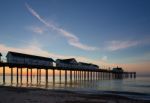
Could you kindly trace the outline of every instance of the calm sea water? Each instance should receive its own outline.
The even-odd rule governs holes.
[[[116,91],[131,92],[146,93],[150,94],[150,77],[138,77],[135,79],[131,79],[115,80],[117,79],[111,80],[94,80],[90,81],[86,80],[75,80],[77,81],[72,80],[72,83],[70,82],[69,77],[68,75],[67,79],[67,83],[65,83],[64,78],[62,75],[62,80],[60,84],[59,78],[57,75],[55,78],[55,83],[51,82],[53,81],[52,76],[49,76],[49,82],[47,83],[45,83],[45,76],[42,76],[41,78],[41,82],[37,84],[36,77],[37,76],[33,76],[32,83],[30,83],[30,77],[27,85],[26,78],[26,76],[23,76],[22,83],[21,85],[20,81],[20,77],[19,79],[19,83],[17,85],[16,80],[16,76],[13,77],[13,83],[11,84],[10,76],[6,76],[6,81],[5,85],[19,86],[24,87],[34,87],[50,89],[66,89],[75,90],[92,91]],[[1,75],[0,77],[0,84],[3,85],[2,79],[3,79]]]

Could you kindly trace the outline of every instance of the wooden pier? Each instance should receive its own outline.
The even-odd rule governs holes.
[[[53,71],[52,76],[53,77],[52,82],[55,83],[55,77],[56,75],[55,70],[58,70],[59,72],[59,80],[61,84],[62,76],[62,71],[65,71],[64,75],[65,77],[65,83],[67,83],[68,75],[69,72],[70,79],[70,83],[72,83],[73,79],[74,81],[81,80],[96,80],[109,79],[109,80],[113,79],[117,79],[132,78],[136,78],[136,72],[116,72],[111,70],[101,69],[96,69],[92,70],[76,68],[62,68],[51,66],[43,66],[22,64],[18,64],[4,63],[0,62],[0,68],[3,69],[3,84],[5,84],[6,67],[11,69],[10,71],[11,83],[12,83],[14,78],[13,77],[14,73],[13,72],[14,70],[12,69],[16,68],[16,82],[18,83],[20,79],[21,84],[22,82],[22,74],[23,76],[22,70],[25,69],[26,69],[26,81],[28,84],[29,80],[29,76],[30,78],[30,82],[32,82],[33,77],[32,79],[33,74],[32,70],[35,69],[36,69],[37,82],[38,84],[41,80],[41,70],[44,69],[45,71],[45,82],[47,83],[49,82],[48,77],[49,75],[48,70],[52,70]],[[20,77],[19,74],[19,69],[20,71]],[[29,69],[30,71],[30,77],[29,74]]]

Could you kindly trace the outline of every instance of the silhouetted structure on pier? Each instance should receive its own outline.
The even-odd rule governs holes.
[[[0,62],[0,67],[3,67],[3,83],[5,83],[5,68],[8,67],[11,69],[11,84],[13,81],[13,68],[17,68],[16,71],[16,80],[18,84],[19,76],[22,84],[22,69],[26,69],[26,78],[27,84],[29,81],[29,69],[30,71],[30,80],[32,83],[32,77],[33,75],[32,70],[35,69],[37,70],[36,74],[37,78],[37,83],[39,83],[41,79],[41,70],[44,69],[45,71],[45,80],[47,84],[48,82],[48,70],[52,70],[53,71],[52,75],[53,79],[53,83],[55,83],[55,70],[59,70],[59,79],[61,83],[61,78],[62,74],[61,71],[63,70],[65,71],[64,76],[65,74],[65,83],[67,83],[67,77],[68,73],[67,73],[69,70],[70,80],[71,84],[73,79],[74,81],[79,80],[91,80],[110,79],[116,79],[131,78],[136,77],[136,73],[134,72],[124,72],[122,68],[116,67],[118,68],[113,68],[113,70],[100,69],[97,65],[92,64],[88,63],[84,63],[82,62],[78,63],[74,58],[68,59],[57,59],[56,62],[51,58],[49,58],[37,56],[25,54],[13,52],[8,52],[7,57],[7,61],[6,63],[2,62]],[[52,65],[54,64],[52,63],[56,63],[56,66]],[[20,71],[20,77],[19,74],[19,69]]]

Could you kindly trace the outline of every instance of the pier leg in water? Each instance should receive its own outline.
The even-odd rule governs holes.
[[[80,70],[80,82],[81,80],[81,75],[82,75]]]
[[[3,66],[3,84],[5,84],[5,66]]]
[[[13,68],[11,68],[11,84],[13,84]]]
[[[20,76],[20,82],[22,85],[22,68],[20,68],[20,73],[21,71]]]
[[[27,85],[28,83],[28,67],[27,69]]]
[[[83,78],[83,71],[81,71],[81,81]]]
[[[46,78],[45,76],[46,80],[46,84],[48,84],[48,69],[45,70],[46,74]]]
[[[55,69],[53,69],[53,84],[55,84]]]
[[[80,81],[80,71],[78,71],[78,81]]]
[[[16,76],[17,80],[17,86],[18,84],[18,66],[17,69],[17,78]]]
[[[84,80],[86,80],[86,71],[84,71]]]
[[[89,75],[90,77],[89,73],[90,73],[88,70],[88,76],[87,77],[89,82]]]
[[[39,83],[41,83],[41,68],[39,71]]]
[[[45,88],[48,88],[48,69],[45,69]]]
[[[92,73],[93,73],[91,70],[91,77],[90,78],[92,82],[93,79]]]
[[[38,77],[39,73],[39,69],[37,67],[37,86],[39,82],[39,75]]]
[[[73,74],[74,78],[73,80],[75,81],[76,76],[75,73],[76,73],[75,70]]]
[[[31,78],[30,76],[31,80],[31,85],[32,83],[32,67],[31,70]]]
[[[59,79],[61,85],[61,69],[59,72]]]
[[[67,84],[67,70],[65,70],[65,84]]]
[[[134,72],[134,78],[136,78],[136,72]]]
[[[70,82],[72,85],[72,70],[70,70]]]
[[[76,80],[76,71],[74,71],[74,83]]]

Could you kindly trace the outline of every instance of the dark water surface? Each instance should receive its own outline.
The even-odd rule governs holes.
[[[104,91],[118,91],[131,92],[146,93],[150,94],[150,77],[138,77],[135,79],[124,79],[120,80],[115,79],[111,80],[78,80],[72,80],[72,84],[70,81],[68,76],[67,81],[67,83],[65,83],[63,75],[62,77],[61,84],[57,75],[55,78],[55,83],[52,82],[52,76],[49,76],[49,82],[47,83],[45,83],[45,78],[46,77],[42,76],[41,81],[40,83],[37,83],[36,75],[35,78],[33,75],[33,79],[31,84],[30,81],[30,77],[27,85],[26,78],[26,76],[23,76],[22,83],[21,85],[20,81],[20,77],[19,79],[19,83],[17,85],[16,80],[16,76],[14,76],[13,82],[11,85],[10,76],[6,76],[6,81],[5,85],[19,86],[26,87],[36,87],[40,88],[55,89],[72,89],[76,90],[93,91],[99,90]],[[0,76],[0,84],[3,85],[2,76]]]

